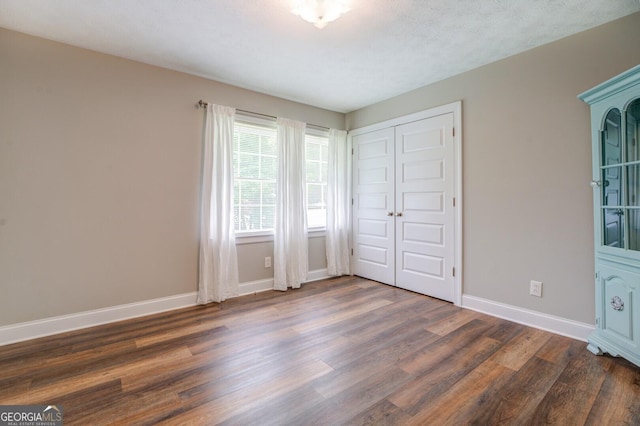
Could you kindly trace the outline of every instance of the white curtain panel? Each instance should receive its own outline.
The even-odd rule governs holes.
[[[276,201],[274,243],[274,289],[285,291],[288,287],[299,288],[302,282],[306,281],[308,273],[308,247],[306,205],[305,135],[306,123],[282,118],[277,118],[278,170],[276,188]]]
[[[238,295],[239,291],[238,267],[234,223],[233,136],[235,108],[209,104],[207,107],[204,146],[201,217],[201,227],[198,304],[221,301]]]
[[[326,238],[327,273],[331,276],[349,275],[350,271],[349,240],[350,224],[350,215],[348,161],[347,132],[342,130],[330,129],[328,143],[327,207]]]

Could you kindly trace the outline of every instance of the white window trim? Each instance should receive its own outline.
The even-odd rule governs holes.
[[[262,242],[273,241],[274,230],[270,229],[271,230],[245,231],[235,231],[236,241],[237,244],[247,244],[257,242]],[[244,123],[252,125],[262,126],[276,130],[276,124],[274,120],[267,119],[251,115],[236,112],[234,122]]]
[[[315,127],[311,127],[307,126],[305,134],[308,135],[327,138],[329,137],[329,129],[323,129]],[[318,234],[324,236],[326,229],[326,225],[321,227],[317,227],[307,228],[308,233],[310,237],[312,233],[316,236],[320,236]]]
[[[259,231],[235,231],[236,241],[236,245],[245,244],[249,244],[267,242],[272,242],[274,238],[274,230],[261,230]],[[276,124],[275,120],[244,114],[240,112],[236,112],[235,121],[242,123],[252,124],[276,129]],[[329,131],[327,130],[307,125],[305,134],[322,137],[329,137]],[[326,227],[314,227],[307,229],[309,239],[310,238],[325,237]]]

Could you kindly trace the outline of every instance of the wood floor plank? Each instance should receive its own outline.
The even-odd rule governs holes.
[[[181,394],[183,406],[186,411],[174,417],[170,422],[180,424],[212,424],[222,422],[236,415],[244,413],[263,405],[316,378],[333,371],[330,367],[321,361],[315,361],[285,369],[279,374],[272,374],[259,377],[257,381],[246,380],[233,392],[228,393],[215,383],[208,384]]]
[[[423,371],[411,382],[388,397],[391,402],[413,416],[430,404],[432,400],[438,397],[460,380],[489,358],[499,347],[499,343],[492,339],[484,337],[477,337],[462,348],[437,361],[433,360],[429,361],[430,368]]]
[[[318,356],[334,368],[338,369],[350,364],[357,362],[361,358],[367,357],[371,358],[372,356],[377,360],[385,355],[386,350],[391,349],[396,345],[404,343],[408,335],[412,335],[416,336],[416,340],[411,343],[418,345],[418,349],[422,349],[430,343],[439,337],[423,330],[419,325],[413,324],[408,324],[406,322],[393,322],[382,324],[364,331],[359,335],[348,335],[348,344],[343,344],[338,347],[325,350]],[[397,357],[407,357],[415,351],[408,351],[402,352]],[[425,340],[423,345],[419,344]]]
[[[640,369],[630,364],[620,362],[612,365],[611,368],[606,376],[597,398],[585,423],[589,425],[601,425],[605,424],[628,425],[640,424],[640,398],[637,397],[640,393]]]
[[[492,330],[487,333],[486,336],[495,340],[505,343],[509,341],[522,332],[526,327],[520,324],[515,323],[507,321],[501,321],[497,319]]]
[[[444,336],[459,328],[470,321],[479,317],[476,312],[464,309],[461,309],[445,319],[428,325],[424,328],[431,333]]]
[[[119,380],[112,380],[93,387],[83,388],[67,394],[61,397],[55,398],[55,405],[64,407],[64,425],[72,424],[83,425],[89,424],[84,419],[90,416],[94,416],[112,406],[123,408],[120,404],[122,395],[122,388]],[[53,400],[47,399],[40,401],[34,401],[29,403],[46,405],[50,404]],[[100,423],[105,423],[107,419],[112,419],[112,416],[105,415]],[[159,396],[162,400],[165,396]]]
[[[536,329],[529,328],[524,330],[519,335],[510,340],[499,350],[492,356],[492,361],[511,369],[515,371],[519,370],[536,352],[551,338],[552,334],[548,332]]]
[[[45,384],[37,386],[32,384],[28,390],[23,392],[18,392],[10,396],[3,398],[2,403],[8,405],[18,405],[29,404],[33,401],[44,401],[48,398],[58,398],[80,389],[97,386],[113,380],[117,380],[128,372],[143,368],[152,370],[162,368],[164,364],[172,364],[176,362],[190,358],[192,356],[186,347],[181,347],[168,352],[134,362],[119,365],[115,367],[99,368],[93,371],[71,376],[62,380],[49,381]]]
[[[344,361],[339,368],[328,362],[336,370],[314,381],[313,386],[323,397],[329,398],[344,391],[355,384],[369,378],[373,371],[384,370],[397,364],[399,358],[410,352],[412,347],[422,348],[437,337],[420,330],[415,330],[404,333],[396,333],[393,340],[387,338],[379,340],[377,345],[372,341],[368,343],[367,347],[356,346],[353,354],[341,352],[338,357]],[[327,360],[322,356],[321,359]]]
[[[118,342],[110,343],[105,345],[75,352],[73,354],[57,355],[45,357],[24,357],[3,362],[3,369],[0,373],[0,381],[17,377],[23,377],[27,376],[32,377],[37,376],[39,372],[49,370],[67,365],[71,362],[77,365],[89,362],[91,363],[120,354],[132,351],[135,347],[135,343],[131,339]]]
[[[537,357],[533,357],[518,371],[513,373],[508,383],[496,389],[491,397],[484,401],[482,408],[469,416],[468,423],[480,426],[485,425],[517,425],[522,424],[531,419],[540,402],[565,368]]]
[[[514,373],[509,369],[488,360],[481,364],[447,390],[432,399],[417,413],[411,419],[407,424],[414,425],[437,424],[462,424],[478,412],[486,410],[485,403],[495,392],[509,381]]]
[[[324,402],[325,398],[320,395],[309,385],[299,387],[295,392],[284,393],[270,400],[268,404],[263,404],[251,410],[245,411],[221,422],[220,425],[227,425],[244,426],[249,425],[272,426],[279,426],[287,424],[291,424],[289,420],[294,417],[298,416],[313,406],[320,405]]]
[[[200,425],[205,424],[252,425],[473,424],[477,425],[576,424],[640,424],[640,368],[624,360],[606,356],[596,357],[585,349],[585,343],[453,306],[449,303],[357,277],[342,277],[304,284],[302,288],[285,292],[270,291],[227,300],[223,303],[192,307],[0,347],[0,404],[56,404],[63,405],[66,425],[136,424]]]
[[[348,319],[353,318],[362,314],[367,313],[388,305],[392,303],[391,301],[384,299],[380,299],[364,303],[356,307],[342,311],[342,312],[325,317],[320,320],[295,326],[293,329],[301,333],[320,328],[323,328]]]
[[[536,354],[537,357],[559,365],[565,365],[569,360],[574,358],[584,351],[587,343],[569,339],[568,339],[558,335],[552,335],[550,339],[540,348]]]
[[[122,321],[104,326],[97,326],[69,332],[54,336],[50,336],[23,342],[2,346],[0,352],[0,364],[13,360],[33,362],[76,353],[144,336],[150,334],[157,333],[161,330],[168,330],[175,329],[194,322],[203,317],[220,314],[220,309],[218,305],[211,304],[206,306],[199,306],[179,309],[172,311]]]
[[[597,358],[588,353],[584,352],[570,360],[558,379],[546,394],[532,415],[532,420],[528,423],[533,425],[548,424],[564,425],[569,424],[584,424],[590,413],[598,394],[611,366],[610,360],[602,357]]]
[[[133,425],[153,424],[167,418],[183,412],[183,408],[179,396],[171,392],[164,392],[160,394],[156,392],[137,392],[133,393],[125,393],[120,395],[108,404],[102,406],[96,403],[81,416],[77,416],[73,421],[69,422],[65,421],[65,425],[71,424],[84,425],[94,425],[103,424],[107,418],[112,424]]]
[[[383,370],[377,370],[370,373],[366,379],[357,382],[347,389],[328,398],[322,403],[311,408],[291,420],[291,424],[328,425],[333,425],[345,423],[352,417],[354,412],[360,412],[368,410],[379,401],[410,380],[410,375],[397,367],[393,367]]]
[[[401,368],[412,374],[422,374],[425,372],[437,367],[440,363],[451,357],[471,344],[476,341],[489,329],[489,325],[481,320],[473,320],[445,336],[437,340],[420,352],[409,354],[403,358]]]
[[[409,424],[411,417],[386,399],[382,399],[382,400],[359,413],[350,419],[344,422],[345,425],[356,426],[389,426]]]
[[[208,331],[214,328],[225,326],[229,323],[233,324],[237,320],[258,322],[262,317],[278,316],[277,310],[270,308],[265,308],[248,313],[244,313],[225,318],[217,317],[190,325],[167,330],[161,333],[156,333],[152,335],[135,339],[137,347],[144,347],[179,338],[184,336]],[[247,315],[251,318],[246,318]]]

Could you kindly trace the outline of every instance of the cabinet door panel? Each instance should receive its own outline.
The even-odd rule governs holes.
[[[602,332],[619,344],[631,349],[637,347],[638,330],[634,326],[634,306],[637,295],[637,286],[640,281],[640,274],[614,268],[602,266],[600,270],[600,293],[601,297],[599,301],[602,318],[601,322]]]

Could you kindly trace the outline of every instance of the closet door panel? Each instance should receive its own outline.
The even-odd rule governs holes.
[[[395,131],[396,245],[396,285],[400,287],[449,301],[453,301],[454,293],[453,269],[454,259],[454,216],[453,209],[454,177],[453,114],[450,113],[398,126]]]
[[[386,129],[353,137],[354,155],[354,204],[353,209],[354,249],[354,274],[388,284],[395,285],[395,259],[394,248],[395,240],[394,215],[394,135],[392,129]]]

